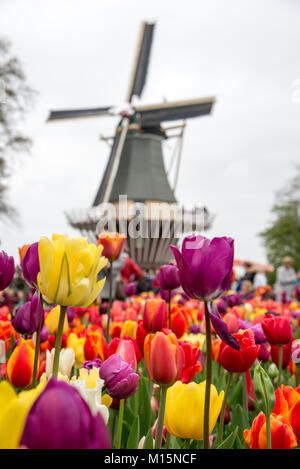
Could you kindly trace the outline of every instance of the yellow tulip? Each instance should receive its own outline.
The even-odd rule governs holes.
[[[37,398],[44,388],[47,382],[41,383],[34,389],[27,391],[22,391],[17,395],[13,387],[6,381],[2,381],[0,384],[0,449],[15,449],[19,447],[19,443],[21,438],[25,422],[30,409]]]
[[[123,339],[125,335],[126,336],[133,338],[131,339],[136,339],[137,323],[136,321],[128,320],[126,321],[125,321],[122,327],[120,338]]]
[[[47,237],[42,237],[39,242],[39,251],[40,271],[37,278],[39,288],[46,302],[50,304],[59,304],[63,306],[87,307],[94,301],[101,291],[104,285],[105,279],[97,281],[99,271],[107,264],[107,259],[101,255],[103,249],[101,245],[89,244],[87,238],[81,237],[70,238],[66,235],[61,235],[53,234],[52,239],[52,243]]]
[[[186,384],[178,381],[167,390],[166,406],[165,411],[165,425],[168,431],[175,436],[185,439],[203,440],[204,414],[205,389],[206,381],[197,384],[193,382]],[[209,434],[213,430],[222,407],[224,395],[224,391],[221,391],[219,395],[214,385],[211,385],[209,427]]]
[[[45,324],[47,327],[49,334],[54,334],[57,332],[59,321],[60,314],[61,310],[61,306],[57,304],[57,306],[50,310],[45,319]],[[67,316],[65,316],[63,330],[63,334],[66,334],[68,330],[68,323]]]
[[[86,339],[86,337],[79,337],[74,333],[73,332],[69,334],[67,341],[67,347],[73,349],[75,353],[75,358],[77,367],[81,367],[85,360],[84,350],[84,346]]]

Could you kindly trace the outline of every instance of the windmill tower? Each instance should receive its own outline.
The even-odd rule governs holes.
[[[150,56],[155,24],[142,22],[134,63],[126,98],[126,107],[119,110],[112,106],[83,109],[51,111],[48,121],[115,115],[120,115],[120,121],[113,137],[103,139],[111,143],[110,155],[98,190],[91,208],[84,210],[73,210],[66,213],[69,224],[80,230],[83,235],[95,242],[97,237],[97,225],[103,217],[103,205],[109,203],[116,207],[115,223],[116,230],[126,233],[130,256],[145,268],[156,268],[170,260],[171,253],[168,245],[177,243],[176,222],[176,202],[175,191],[180,164],[183,136],[187,119],[210,114],[215,101],[214,97],[141,106],[132,105],[134,96],[141,97],[145,85]],[[179,131],[175,136],[178,140],[174,183],[172,188],[165,170],[162,147],[164,140],[174,136],[174,130]],[[209,228],[211,221],[211,216],[205,208],[197,207],[190,212],[180,210],[180,215],[184,214],[186,231],[192,231],[199,228],[199,224],[195,223],[196,216],[200,211],[203,220],[201,229]],[[139,227],[138,236],[133,236],[128,227],[134,216],[137,220]],[[163,127],[162,122],[184,121],[178,125]],[[124,206],[124,195],[127,202]]]

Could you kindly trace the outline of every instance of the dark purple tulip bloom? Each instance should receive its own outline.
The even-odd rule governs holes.
[[[39,260],[38,247],[38,242],[31,244],[26,253],[23,260],[21,265],[24,278],[30,285],[37,286],[37,276],[40,270]]]
[[[49,336],[48,329],[46,325],[44,325],[41,330],[40,337],[40,343],[46,342],[47,341]]]
[[[240,346],[235,338],[230,332],[226,323],[224,322],[219,313],[216,305],[213,301],[208,304],[208,307],[210,315],[211,322],[216,333],[221,339],[224,342],[231,347],[237,350],[240,350]]]
[[[100,376],[105,382],[108,394],[113,398],[124,399],[128,398],[136,392],[139,380],[138,374],[134,373],[132,367],[128,363],[123,360],[119,354],[113,354],[101,365],[100,370]]]
[[[208,306],[210,314],[211,321],[215,331],[224,342],[230,346],[238,350],[240,349],[238,342],[231,334],[226,324],[222,319],[215,304],[211,301],[220,296],[228,290],[231,283],[234,252],[234,241],[230,238],[223,237],[210,240],[202,236],[189,236],[184,239],[181,253],[175,246],[170,246],[173,252],[179,269],[181,285],[186,294],[193,298],[209,302]]]
[[[67,311],[66,311],[68,322],[71,323],[74,319],[76,315],[76,311],[74,307],[69,307],[71,306],[67,307]]]
[[[88,405],[81,397],[77,389],[62,381],[58,381],[53,378],[48,382],[46,387],[34,403],[27,417],[20,444],[30,449],[110,449],[110,438],[108,430],[100,414],[93,416]]]
[[[218,301],[217,306],[219,313],[226,313],[227,308],[227,304],[225,299],[224,298],[220,298]]]
[[[201,332],[201,326],[199,324],[193,323],[190,328],[188,333],[197,334]]]
[[[0,291],[1,291],[7,288],[10,284],[13,278],[15,271],[15,266],[13,257],[6,254],[7,253],[3,251],[1,252],[0,253]]]
[[[261,344],[265,342],[266,341],[266,337],[262,327],[261,323],[256,323],[258,324],[252,325],[250,327],[254,333],[255,339],[256,344]]]
[[[15,330],[22,334],[32,334],[37,331],[41,316],[43,321],[43,312],[40,295],[37,291],[31,298],[31,300],[26,302],[24,305],[19,308],[16,314],[12,320],[12,324]]]
[[[137,287],[135,282],[130,282],[124,285],[124,293],[126,297],[128,297],[136,295],[137,291]]]
[[[202,236],[198,235],[196,236],[189,236],[184,239],[181,253],[175,246],[171,246],[179,271],[181,285],[186,294],[193,298],[208,301],[212,300],[220,296],[228,290],[231,283],[234,252],[234,242],[231,238],[223,237],[210,240]]]
[[[226,299],[227,301],[228,306],[231,307],[238,306],[240,304],[240,300],[239,296],[235,294],[230,294],[232,295],[228,295]]]
[[[179,270],[177,266],[172,263],[170,263],[160,267],[156,277],[158,285],[160,286],[162,290],[167,290],[167,291],[176,289],[180,287],[180,281]]]
[[[88,360],[83,363],[82,368],[84,368],[88,370],[89,371],[93,368],[100,368],[102,364],[102,360],[98,358],[94,359],[96,360]]]

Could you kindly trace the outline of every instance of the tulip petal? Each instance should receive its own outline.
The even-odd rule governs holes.
[[[216,333],[223,341],[224,342],[231,347],[239,351],[240,350],[240,346],[238,342],[235,338],[230,332],[226,323],[224,322],[219,313],[216,304],[213,302],[209,302],[208,307],[210,315],[210,318],[214,329]]]

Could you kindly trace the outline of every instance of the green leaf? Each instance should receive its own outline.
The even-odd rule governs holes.
[[[224,440],[223,441],[216,449],[229,449],[233,448],[237,435],[239,427],[235,427],[237,428]]]
[[[141,435],[146,435],[149,429],[154,422],[154,415],[151,406],[151,396],[148,390],[148,378],[141,377],[139,382],[138,393],[139,393],[138,400],[138,414],[140,418],[140,431]]]
[[[143,449],[153,449],[153,436],[152,429],[151,427],[148,431],[144,442]]]
[[[127,442],[126,448],[129,449],[137,449],[139,443],[140,437],[140,425],[139,416],[136,416],[136,417],[131,428]]]
[[[267,373],[262,367],[260,363],[255,367],[253,381],[254,389],[259,409],[267,415],[270,415],[275,405],[275,393],[273,385],[271,379]]]

